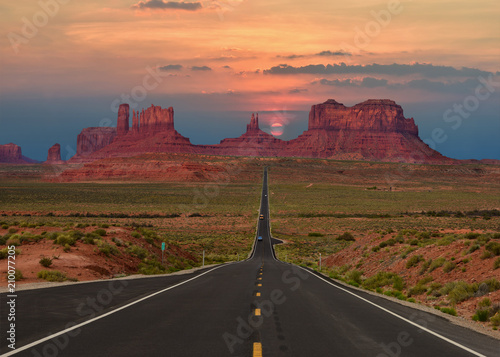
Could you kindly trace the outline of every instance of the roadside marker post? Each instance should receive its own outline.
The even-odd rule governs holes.
[[[202,266],[203,268],[205,264],[205,250],[203,250]]]
[[[166,247],[166,243],[164,242],[162,242],[162,247],[161,245],[162,253],[162,267],[164,263],[164,252]]]
[[[321,272],[322,266],[321,268],[322,262],[321,253],[319,253],[319,269]]]

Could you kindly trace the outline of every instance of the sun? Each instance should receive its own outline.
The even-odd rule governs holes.
[[[281,136],[283,133],[283,129],[284,131],[283,125],[280,123],[273,123],[271,126],[271,134],[274,136]]]

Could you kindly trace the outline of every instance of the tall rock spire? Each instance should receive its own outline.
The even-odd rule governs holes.
[[[129,130],[129,104],[121,104],[119,107],[117,125],[117,135],[119,136],[123,136],[127,134]]]

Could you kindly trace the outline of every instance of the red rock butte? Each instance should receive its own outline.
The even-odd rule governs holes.
[[[308,130],[297,138],[289,141],[280,140],[260,129],[258,114],[253,114],[244,134],[237,138],[224,139],[218,145],[192,145],[190,140],[177,132],[174,127],[174,111],[172,107],[165,109],[153,105],[145,110],[132,112],[132,127],[129,126],[130,112],[128,103],[119,106],[117,128],[85,128],[77,139],[77,153],[71,162],[87,162],[105,158],[120,157],[128,157],[155,152],[190,153],[213,155],[302,157],[325,158],[345,160],[358,160],[449,164],[458,162],[442,155],[425,144],[418,136],[418,128],[415,124],[413,118],[405,119],[402,107],[389,99],[373,99],[348,107],[331,99],[323,103],[312,106],[309,116]]]

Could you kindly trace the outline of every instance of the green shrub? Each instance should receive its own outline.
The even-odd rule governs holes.
[[[417,283],[417,285],[409,289],[408,294],[408,296],[411,296],[420,295],[428,291],[428,287],[424,285],[418,285]]]
[[[491,305],[492,304],[490,299],[488,298],[484,298],[484,299],[479,302],[478,302],[477,306],[480,308],[490,307]]]
[[[353,235],[349,232],[344,232],[343,234],[338,236],[336,239],[336,240],[351,241],[355,241],[355,239]]]
[[[24,277],[20,269],[16,268],[15,272],[14,273],[14,281],[16,281],[16,282],[21,280],[25,278]],[[8,279],[9,277],[8,272],[6,272],[7,276]]]
[[[0,250],[0,260],[2,259],[6,259],[8,256],[8,249],[7,247]],[[15,254],[16,256],[20,254],[20,250],[16,249],[15,250]]]
[[[430,260],[425,261],[422,265],[418,273],[419,275],[423,275],[429,268],[432,262],[432,259],[428,259]]]
[[[486,280],[482,282],[488,285],[490,293],[500,289],[500,282],[495,278],[489,278]]]
[[[17,233],[18,231],[18,229],[16,228],[10,228],[8,231],[8,233],[13,234]]]
[[[467,239],[475,239],[479,237],[480,235],[480,233],[478,233],[470,232],[466,234],[463,236]]]
[[[103,223],[98,226],[101,228],[109,228],[109,224]]]
[[[477,284],[470,284],[470,285],[463,281],[459,281],[455,282],[450,282],[445,285],[440,291],[442,295],[448,295],[448,300],[453,304],[455,304],[466,300],[472,297],[477,290]]]
[[[414,255],[407,260],[406,264],[406,268],[409,269],[415,266],[419,263],[424,260],[423,256],[421,255]]]
[[[18,239],[19,235],[15,235],[13,236],[7,240],[6,245],[9,246],[17,246],[21,245],[21,243],[19,237]]]
[[[102,229],[97,229],[92,232],[100,236],[106,236],[106,230]]]
[[[317,232],[312,232],[308,233],[308,236],[313,237],[321,237],[325,236],[321,233]]]
[[[473,316],[473,320],[478,321],[484,322],[488,321],[489,316],[489,312],[488,310],[478,309],[480,310],[476,310],[476,314]]]
[[[114,246],[113,246],[106,242],[101,240],[99,240],[98,242],[97,240],[97,245],[100,252],[101,252],[108,257],[111,255],[120,255],[120,251]]]
[[[484,260],[493,257],[493,255],[490,251],[486,250],[481,254],[480,259]]]
[[[485,247],[486,249],[496,256],[499,256],[500,254],[500,243],[496,242],[489,242]]]
[[[56,270],[52,271],[42,270],[38,272],[37,277],[51,282],[61,282],[67,280],[66,274],[62,272]]]
[[[131,236],[135,238],[140,238],[142,237],[140,233],[138,232],[133,232],[132,231]]]
[[[484,246],[486,244],[490,241],[490,237],[486,235],[482,235],[476,239],[476,243],[480,245],[480,246]]]
[[[472,253],[480,248],[480,245],[476,244],[474,244],[470,246],[467,252],[467,254],[468,254]]]
[[[144,262],[139,265],[138,273],[141,274],[147,275],[162,274],[166,272],[166,271],[165,267],[161,265],[161,263],[155,260],[153,260],[145,259]],[[179,270],[179,268],[176,268],[172,270]]]
[[[443,267],[443,270],[445,273],[449,273],[450,272],[456,268],[456,263],[449,261],[451,262],[446,262]]]
[[[498,258],[494,261],[493,268],[496,269],[500,268],[500,257]]]
[[[444,313],[449,314],[453,316],[457,316],[457,313],[455,309],[453,308],[449,308],[443,307],[445,308],[441,308],[440,311]]]
[[[49,267],[52,265],[52,259],[48,257],[44,257],[40,259],[39,263],[43,266],[48,268]]]
[[[500,326],[500,312],[497,312],[494,316],[490,318],[490,322],[491,322],[493,326]]]
[[[131,246],[126,249],[127,253],[135,256],[142,260],[142,259],[146,258],[149,254],[147,250],[141,247],[134,245]]]
[[[54,244],[58,244],[64,246],[68,245],[71,246],[75,244],[77,239],[68,235],[60,235],[55,239]]]
[[[361,278],[363,272],[356,270],[351,270],[353,271],[349,271],[346,275],[347,280],[350,281],[357,283],[358,285],[362,283]]]
[[[3,229],[7,230],[9,227],[9,225],[5,224],[3,224],[2,226],[2,230]]]
[[[380,288],[387,286],[392,286],[396,289],[400,288],[401,290],[404,289],[404,285],[405,283],[403,279],[398,275],[394,273],[386,272],[378,272],[377,274],[371,277],[364,280],[362,284],[366,289],[374,290]]]
[[[429,267],[429,273],[438,268],[439,267],[443,266],[446,260],[444,257],[440,257],[433,261],[432,262]]]

